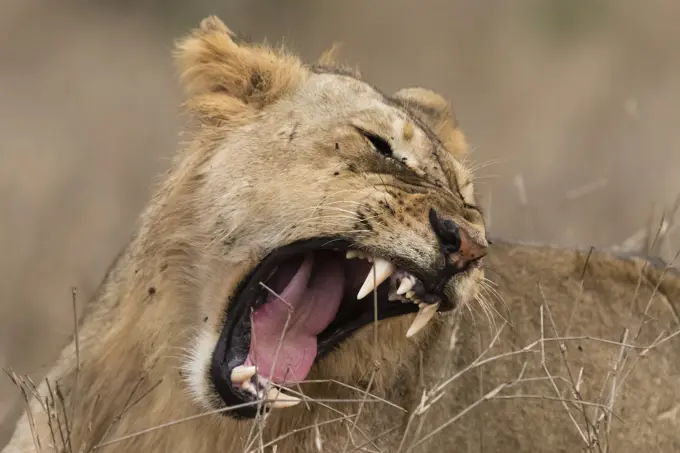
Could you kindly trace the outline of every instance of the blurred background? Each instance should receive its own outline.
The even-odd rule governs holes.
[[[182,120],[179,108],[181,97],[171,60],[172,42],[209,14],[218,14],[230,28],[255,40],[285,41],[311,63],[336,40],[344,43],[342,60],[361,69],[364,78],[388,93],[418,84],[438,91],[451,100],[474,151],[471,158],[479,168],[477,188],[493,234],[503,238],[583,246],[615,246],[644,244],[644,232],[667,214],[667,239],[656,251],[668,260],[680,246],[680,232],[671,221],[680,190],[680,135],[674,131],[680,117],[680,2],[669,0],[476,0],[354,0],[336,1],[314,0],[135,0],[1,0],[0,13],[0,365],[40,378],[72,332],[71,286],[77,287],[80,307],[89,299],[117,251],[130,235],[136,218],[177,146]],[[3,373],[0,377],[0,446],[4,444],[20,407],[17,391]]]

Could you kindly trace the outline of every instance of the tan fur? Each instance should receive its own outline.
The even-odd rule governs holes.
[[[345,382],[393,403],[315,402],[273,412],[263,425],[212,414],[119,440],[124,436],[222,406],[205,377],[205,356],[224,323],[223,314],[238,282],[273,249],[300,239],[346,233],[367,252],[406,258],[428,268],[439,258],[435,238],[427,218],[430,207],[455,220],[475,241],[486,241],[482,215],[465,205],[474,203],[472,176],[459,161],[468,149],[447,102],[427,89],[403,89],[390,100],[344,71],[312,69],[282,50],[240,43],[221,21],[211,17],[178,45],[177,58],[190,109],[199,121],[191,141],[141,217],[137,234],[114,265],[81,322],[79,369],[77,373],[75,342],[68,345],[47,379],[58,384],[66,402],[68,421],[57,400],[51,428],[40,402],[34,399],[4,453],[35,451],[30,425],[33,418],[42,448],[49,452],[56,424],[70,427],[66,451],[94,450],[101,452],[243,452],[248,438],[256,437],[252,450],[276,440],[279,453],[317,451],[347,452],[362,444],[385,451],[398,451],[404,431],[406,448],[501,383],[515,380],[526,360],[525,377],[540,376],[542,356],[555,375],[565,375],[557,343],[546,343],[545,354],[514,355],[472,371],[454,382],[425,413],[409,423],[410,413],[423,401],[423,392],[472,362],[490,337],[487,319],[472,315],[482,307],[475,301],[484,275],[480,270],[456,277],[445,291],[460,302],[460,310],[439,316],[413,339],[404,338],[412,315],[378,323],[378,344],[370,324],[315,366],[310,377],[326,382],[304,386],[304,393],[320,399],[358,399],[363,394],[337,384]],[[649,345],[660,329],[675,330],[674,305],[680,296],[680,278],[667,275],[657,291],[652,291],[663,275],[636,262],[596,253],[587,261],[584,253],[536,247],[495,244],[486,260],[487,273],[510,312],[495,304],[513,325],[504,329],[494,352],[519,349],[549,329],[540,323],[539,306],[546,301],[561,333],[571,324],[571,334],[618,340],[623,326],[634,327],[647,300],[653,300],[649,315],[658,321],[645,327],[638,341]],[[481,451],[526,452],[578,451],[582,444],[564,409],[555,401],[519,398],[487,401],[414,451]],[[673,355],[651,353],[630,377],[616,407],[631,425],[612,424],[612,451],[636,451],[653,446],[669,452],[680,448],[673,396],[680,393],[680,362]],[[570,342],[567,351],[575,369],[584,366],[582,392],[594,400],[618,348],[583,339],[581,352]],[[396,157],[406,159],[404,167],[388,165],[350,124],[392,140]],[[525,394],[555,396],[553,387],[540,380],[507,388],[506,396],[523,389]],[[335,417],[359,412],[360,418],[331,423]],[[50,391],[44,383],[40,389],[43,398]],[[562,379],[558,387],[570,398]],[[663,347],[667,350],[678,341],[670,340]],[[630,305],[634,316],[626,317]]]

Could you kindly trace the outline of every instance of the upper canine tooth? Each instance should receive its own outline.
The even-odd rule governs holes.
[[[433,304],[420,304],[419,307],[420,307],[415,319],[406,334],[407,339],[408,338],[414,335],[424,328],[432,318],[437,311],[439,306],[439,302]]]
[[[375,261],[364,282],[357,296],[357,299],[362,299],[390,276],[397,268],[390,262],[380,258],[375,258]]]
[[[409,278],[407,277],[403,279],[402,280],[399,287],[396,292],[396,294],[401,295],[406,293],[412,289],[414,285],[414,282]]]
[[[294,396],[288,395],[275,388],[270,388],[267,393],[267,400],[269,400],[269,406],[274,409],[290,407],[298,404],[302,401],[300,399]]]
[[[249,366],[241,365],[234,368],[231,373],[231,381],[235,383],[242,383],[248,380],[257,373],[257,368],[254,366]]]

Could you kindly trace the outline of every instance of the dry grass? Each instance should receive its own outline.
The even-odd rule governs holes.
[[[138,392],[149,376],[143,375],[129,394],[121,412],[115,416],[100,442],[87,453],[91,453],[101,448],[197,419],[222,414],[245,407],[257,406],[258,414],[252,423],[249,435],[243,446],[243,453],[276,452],[280,441],[299,433],[313,432],[315,448],[321,453],[324,443],[321,427],[332,424],[343,424],[348,432],[341,453],[352,453],[357,451],[382,452],[378,440],[401,430],[397,453],[408,453],[449,429],[483,403],[494,400],[536,400],[554,402],[567,414],[573,428],[581,440],[584,451],[595,453],[609,453],[612,419],[622,420],[616,413],[616,403],[624,391],[626,382],[642,358],[680,333],[680,329],[670,332],[662,331],[651,344],[639,344],[639,338],[644,326],[654,320],[648,315],[653,299],[665,276],[680,256],[679,250],[664,270],[636,323],[639,328],[633,333],[624,327],[619,338],[601,338],[584,335],[571,335],[572,323],[580,302],[586,270],[593,248],[591,248],[582,270],[578,296],[574,302],[565,332],[559,331],[548,302],[539,284],[543,300],[539,308],[540,337],[518,349],[490,356],[509,322],[494,307],[494,302],[505,304],[488,279],[482,284],[486,295],[476,299],[494,335],[491,340],[472,362],[452,374],[447,374],[458,347],[458,337],[464,310],[475,316],[475,307],[461,305],[451,314],[452,332],[447,360],[442,360],[439,380],[427,387],[423,386],[420,401],[412,407],[404,408],[371,392],[379,361],[377,345],[379,341],[377,291],[373,291],[374,317],[374,364],[365,389],[334,380],[307,380],[283,385],[267,384],[264,394],[273,386],[299,398],[307,408],[318,405],[335,413],[337,417],[297,428],[271,439],[265,439],[264,431],[270,412],[262,410],[265,404],[274,400],[266,398],[178,419],[109,440],[109,433],[129,409],[140,403],[157,388],[161,381],[154,382],[145,392]],[[48,396],[41,397],[35,384],[30,377],[17,374],[10,369],[4,371],[20,391],[23,398],[36,452],[75,453],[71,439],[71,424],[79,392],[80,354],[76,288],[72,288],[72,304],[76,358],[76,373],[72,405],[65,401],[59,382],[45,381]],[[480,379],[480,395],[478,399],[437,426],[426,426],[424,415],[436,407],[453,385],[464,376],[483,367],[504,360],[521,360],[523,365],[515,378],[484,391]],[[587,341],[616,348],[597,400],[586,400],[581,392],[584,368],[572,366],[566,353],[568,343]],[[670,208],[663,212],[657,225],[650,223],[614,250],[621,252],[653,256],[661,250],[669,232],[675,229],[675,218],[680,209],[680,195]],[[405,428],[399,423],[379,433],[371,433],[369,428],[359,423],[366,404],[388,405],[409,415]],[[311,398],[304,392],[303,385],[321,383],[356,392],[357,398]],[[35,398],[48,416],[50,446],[41,445],[30,403]],[[555,344],[558,348],[567,375],[554,375],[546,359],[546,348]],[[290,309],[278,346],[270,374],[274,371],[280,348],[285,337],[293,308],[281,296],[261,282],[262,287],[276,296]],[[552,394],[512,392],[523,384],[541,383],[549,383]],[[541,375],[526,376],[529,355],[538,355],[540,362]],[[640,271],[637,287],[631,298],[629,317],[632,318],[648,261]],[[521,174],[516,176],[515,182],[522,205],[528,210],[529,204]],[[602,186],[601,181],[568,193],[567,198],[579,197]],[[334,407],[338,403],[352,403],[354,411],[346,413]],[[499,328],[495,323],[497,317],[503,320]],[[359,442],[355,432],[365,441]],[[484,435],[480,427],[480,439]]]
[[[448,360],[442,360],[440,379],[423,390],[420,401],[411,408],[403,408],[370,392],[377,369],[372,370],[366,388],[359,388],[337,381],[303,381],[287,387],[286,392],[300,398],[305,406],[319,405],[336,413],[337,417],[298,428],[272,439],[265,439],[263,432],[268,420],[268,413],[263,411],[253,420],[249,436],[243,447],[243,453],[277,451],[277,444],[288,437],[305,432],[312,432],[317,451],[323,451],[324,442],[321,427],[331,424],[343,424],[348,434],[341,452],[370,451],[380,452],[379,439],[400,431],[401,439],[397,452],[408,453],[451,428],[480,405],[493,400],[536,400],[553,402],[567,414],[573,428],[581,440],[585,452],[609,453],[613,419],[620,419],[616,411],[616,402],[625,390],[627,380],[641,359],[666,342],[680,334],[680,330],[661,332],[651,344],[639,344],[639,337],[643,326],[650,322],[648,314],[653,294],[638,322],[639,328],[634,333],[624,328],[619,338],[601,338],[570,335],[571,319],[564,333],[559,331],[547,300],[540,305],[540,337],[520,348],[507,352],[491,355],[508,323],[504,320],[488,344],[471,363],[452,374],[446,373],[458,348],[460,326],[464,306],[453,311],[450,321],[453,325]],[[33,434],[36,452],[75,453],[70,437],[73,414],[64,398],[58,382],[45,381],[49,395],[41,398],[34,382],[28,377],[6,370],[26,402],[28,420]],[[515,378],[486,391],[481,388],[479,399],[437,426],[426,425],[424,415],[436,408],[451,386],[465,375],[502,360],[519,360],[523,365],[520,372]],[[582,396],[583,367],[573,367],[566,353],[568,343],[587,341],[615,348],[611,363],[598,399],[588,401]],[[156,382],[143,392],[138,392],[147,378],[143,375],[127,399],[122,411],[113,418],[109,430],[91,451],[199,418],[227,412],[243,407],[256,405],[260,408],[270,400],[264,399],[171,421],[117,438],[108,439],[109,431],[131,407],[141,403],[161,382]],[[398,424],[376,434],[361,423],[362,413],[367,404],[388,405],[409,414],[406,426]],[[302,391],[305,384],[325,383],[352,390],[358,396],[354,399],[310,398]],[[40,445],[29,402],[36,397],[48,416],[50,446]],[[557,375],[549,368],[546,358],[546,347],[558,346],[566,375]],[[529,384],[548,383],[552,393],[524,393],[514,390]],[[541,374],[527,376],[527,356],[539,356]],[[80,368],[78,329],[75,316],[77,304],[74,288],[72,303],[78,372]],[[347,414],[332,406],[337,403],[353,403],[353,411]],[[651,250],[668,228],[659,227],[651,242]],[[76,378],[74,401],[78,398]],[[373,302],[377,313],[377,295]],[[587,258],[581,280],[582,288]],[[574,311],[579,303],[578,298],[574,302]],[[377,327],[374,340],[379,341]],[[638,296],[637,292],[632,295],[633,302]],[[281,342],[287,332],[283,329]],[[664,271],[664,275],[670,268],[672,263]]]

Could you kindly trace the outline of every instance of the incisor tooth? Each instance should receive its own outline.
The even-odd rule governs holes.
[[[234,368],[231,373],[231,378],[232,382],[237,383],[242,383],[248,380],[257,373],[257,368],[254,366],[249,366],[241,365]]]
[[[439,306],[439,302],[433,304],[420,304],[420,307],[415,319],[406,334],[407,339],[408,338],[414,335],[424,328],[432,318],[437,311]]]
[[[246,391],[254,395],[255,396],[259,398],[260,394],[255,387],[250,381],[247,380],[241,383],[241,390]]]
[[[348,250],[346,253],[346,259],[360,258],[358,259],[360,259],[364,257],[363,253],[359,251],[355,250]]]
[[[275,388],[270,388],[267,393],[267,398],[270,402],[268,403],[270,407],[276,409],[290,407],[298,404],[302,401],[298,398],[284,393]]]
[[[374,263],[365,280],[357,296],[357,299],[362,299],[390,276],[397,268],[391,263],[381,258],[376,258]]]
[[[409,278],[403,278],[401,282],[399,287],[396,292],[396,294],[401,295],[406,293],[412,289],[414,285],[414,282]]]

